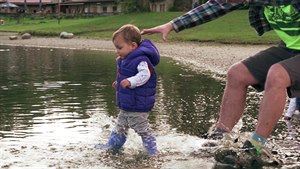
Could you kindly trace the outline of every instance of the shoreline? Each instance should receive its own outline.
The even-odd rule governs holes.
[[[161,41],[154,41],[154,43],[157,47],[162,57],[166,57],[171,58],[175,61],[196,71],[205,72],[210,72],[213,74],[221,75],[225,75],[228,68],[233,64],[243,59],[253,55],[258,52],[270,46],[271,45],[249,45],[225,44],[207,43],[177,42],[165,42]],[[80,37],[76,37],[72,39],[61,39],[58,37],[36,37],[34,36],[29,39],[23,39],[16,33],[0,32],[0,45],[18,46],[37,47],[57,48],[76,49],[98,50],[107,51],[115,51],[113,44],[110,40],[94,39],[89,39]],[[14,36],[18,36],[18,40],[9,40],[9,36]]]

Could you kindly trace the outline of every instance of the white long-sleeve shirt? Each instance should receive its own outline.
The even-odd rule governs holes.
[[[133,88],[144,85],[150,78],[151,74],[149,69],[148,64],[146,61],[143,61],[139,63],[137,67],[138,73],[134,76],[127,78],[127,79],[130,83],[131,84],[130,88]]]

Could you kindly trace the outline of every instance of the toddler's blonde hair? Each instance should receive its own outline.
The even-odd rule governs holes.
[[[135,26],[131,24],[125,24],[127,25],[123,25],[123,26],[113,33],[112,39],[114,42],[114,39],[118,36],[122,36],[124,38],[125,42],[129,43],[134,42],[138,44],[139,45],[141,41],[141,33],[138,27]]]

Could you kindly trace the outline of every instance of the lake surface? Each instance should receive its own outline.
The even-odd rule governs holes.
[[[107,136],[114,125],[118,112],[115,102],[115,92],[111,85],[116,75],[115,54],[111,52],[81,50],[0,46],[0,168],[80,168],[84,167],[93,168],[108,168],[113,165],[114,158],[103,162],[103,156],[93,150],[93,145],[100,141],[107,141]],[[192,71],[166,58],[162,58],[161,62],[156,69],[158,76],[157,99],[156,104],[150,116],[151,125],[158,136],[159,147],[162,154],[172,157],[182,158],[182,153],[186,155],[199,149],[199,147],[193,147],[198,142],[200,146],[207,136],[208,131],[216,122],[218,115],[219,107],[224,87],[224,81],[215,79],[207,75]],[[237,131],[242,132],[252,131],[256,121],[256,117],[261,95],[250,91],[244,117]],[[274,132],[272,138],[283,145],[288,135],[285,122],[280,121],[277,128]],[[137,136],[131,133],[133,141],[128,146],[129,155],[135,154],[141,147],[135,148],[136,144],[141,145]],[[154,164],[162,168],[173,164],[167,163]],[[179,150],[180,144],[185,144],[189,146]],[[208,169],[213,160],[205,162]],[[172,168],[184,163],[174,163]],[[174,151],[169,145],[174,145]],[[95,153],[99,157],[94,159]],[[293,157],[297,156],[290,152]],[[190,163],[195,165],[196,161]],[[188,167],[186,163],[183,168]],[[123,162],[119,162],[124,166]]]

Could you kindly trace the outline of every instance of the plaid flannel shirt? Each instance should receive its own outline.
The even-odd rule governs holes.
[[[240,2],[243,0],[209,0],[208,2],[171,21],[174,29],[176,32],[202,24],[208,22],[226,14],[232,11],[245,7],[245,5],[249,5],[249,20],[250,24],[256,31],[259,36],[263,35],[266,32],[272,30],[271,26],[268,22],[264,15],[264,5],[285,5],[292,4],[300,13],[300,0],[244,0],[244,2]]]

